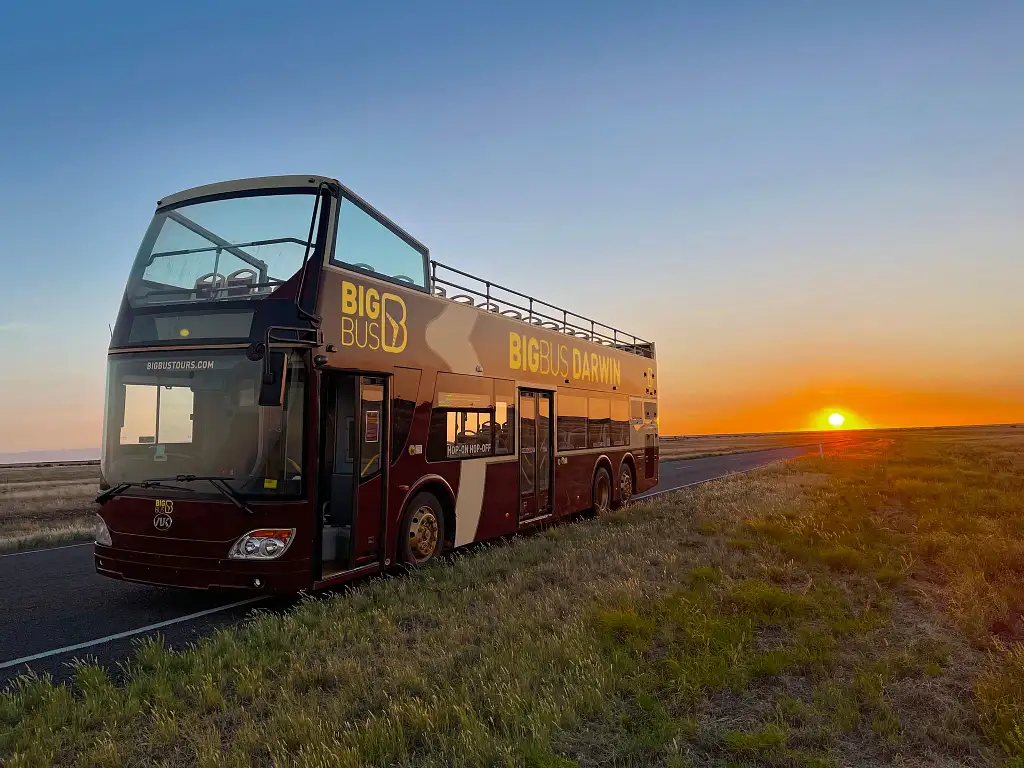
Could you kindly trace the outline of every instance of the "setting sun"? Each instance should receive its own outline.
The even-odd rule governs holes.
[[[833,402],[815,411],[807,423],[807,428],[814,431],[860,430],[874,428],[878,426],[867,419],[860,413],[842,402]]]

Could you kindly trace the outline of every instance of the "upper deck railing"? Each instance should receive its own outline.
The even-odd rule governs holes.
[[[653,358],[653,343],[559,307],[435,261],[430,260],[431,290],[435,295],[550,330],[560,332],[572,337],[625,351],[642,357]],[[472,281],[472,287],[454,281],[460,279]]]

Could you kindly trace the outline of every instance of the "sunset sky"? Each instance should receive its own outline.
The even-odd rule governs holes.
[[[132,257],[159,197],[182,188],[237,177],[308,172],[336,176],[427,244],[434,257],[657,341],[663,434],[805,429],[818,425],[833,409],[848,414],[848,427],[1024,421],[1024,4],[1011,2],[695,3],[491,3],[109,3],[25,3],[7,10],[0,31],[0,355],[0,452],[99,446],[106,345]]]

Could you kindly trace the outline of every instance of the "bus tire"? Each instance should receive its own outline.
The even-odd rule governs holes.
[[[619,480],[619,500],[618,505],[623,506],[627,504],[633,496],[635,491],[635,483],[632,468],[628,461],[624,461],[620,467]]]
[[[602,466],[595,472],[592,497],[593,508],[592,509],[594,515],[599,517],[609,512],[611,508],[612,498],[612,492],[611,475],[606,467]]]
[[[425,565],[440,556],[445,538],[444,512],[440,502],[431,492],[420,492],[408,504],[399,529],[398,555],[401,562],[413,568]]]

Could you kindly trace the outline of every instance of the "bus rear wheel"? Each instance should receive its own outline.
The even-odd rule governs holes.
[[[612,494],[611,475],[605,467],[600,467],[595,474],[593,489],[593,512],[597,517],[606,514],[611,509]]]
[[[443,510],[440,503],[434,495],[427,491],[416,495],[409,503],[399,531],[399,557],[402,562],[415,567],[425,565],[440,555],[445,537]]]
[[[629,465],[624,463],[620,471],[620,478],[619,483],[620,487],[619,500],[619,505],[624,507],[630,500],[634,493],[634,487],[632,470]]]

